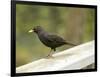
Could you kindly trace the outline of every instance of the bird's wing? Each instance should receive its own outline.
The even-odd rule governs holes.
[[[59,44],[66,44],[74,46],[76,46],[76,45],[65,41],[64,39],[59,36],[55,35],[48,35],[48,37],[47,37],[49,42],[55,42]]]
[[[65,43],[65,40],[59,36],[55,35],[50,35],[52,34],[48,35],[47,39],[48,37],[48,41],[53,42],[61,43]]]

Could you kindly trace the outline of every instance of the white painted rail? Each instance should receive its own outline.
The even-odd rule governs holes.
[[[94,41],[90,41],[90,42],[85,43],[78,46],[76,46],[72,48],[62,51],[53,55],[55,57],[53,58],[45,59],[45,58],[35,61],[32,62],[22,66],[16,68],[16,73],[20,73],[33,72],[49,71],[64,70],[70,70],[77,69],[81,69],[91,64],[93,64],[95,59],[94,58],[94,51],[95,53],[94,48]]]

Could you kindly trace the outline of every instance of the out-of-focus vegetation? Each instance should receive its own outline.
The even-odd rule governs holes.
[[[39,25],[43,27],[46,31],[56,34],[62,37],[67,41],[78,45],[79,44],[89,41],[94,39],[94,28],[95,24],[94,19],[95,19],[94,17],[95,13],[94,9],[86,8],[62,7],[47,6],[31,5],[25,5],[17,4],[16,7],[16,67],[27,63],[32,61],[36,60],[45,56],[49,53],[50,49],[42,44],[39,40],[36,34],[34,33],[29,33],[27,32],[35,26]],[[59,48],[58,49],[59,51],[62,50],[69,48],[70,47],[66,45]]]

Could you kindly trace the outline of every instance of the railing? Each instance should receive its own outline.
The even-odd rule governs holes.
[[[45,58],[35,61],[32,62],[22,66],[16,68],[16,73],[21,73],[30,72],[34,72],[49,71],[64,70],[70,70],[77,69],[81,69],[85,67],[94,63],[94,51],[95,53],[94,48],[94,41],[90,41],[90,42],[85,43],[78,46],[76,46],[72,48],[62,51],[53,55],[55,57],[47,59]]]

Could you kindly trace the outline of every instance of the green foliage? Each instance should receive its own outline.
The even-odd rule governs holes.
[[[27,63],[32,61],[36,60],[45,56],[49,53],[50,49],[44,46],[39,40],[36,34],[34,33],[29,33],[27,32],[35,26],[39,25],[43,27],[43,28],[49,32],[56,34],[63,37],[65,40],[75,44],[78,44],[89,41],[94,39],[94,23],[95,25],[94,18],[94,13],[95,13],[94,9],[82,8],[63,7],[61,7],[46,6],[32,5],[23,5],[17,4],[16,7],[16,67]],[[69,46],[64,46],[57,49],[62,50],[69,48]]]

